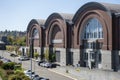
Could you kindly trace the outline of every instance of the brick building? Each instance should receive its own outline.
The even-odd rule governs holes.
[[[80,63],[80,66],[85,67],[103,69],[114,70],[118,70],[120,67],[120,51],[119,53],[120,47],[120,31],[119,33],[120,27],[120,5],[116,4],[101,3],[95,2],[90,2],[85,4],[81,7],[78,10],[74,15],[70,14],[66,14],[54,13],[49,16],[46,21],[44,20],[39,20],[35,19],[31,20],[29,24],[28,23],[27,34],[27,46],[30,46],[30,38],[33,38],[34,52],[39,52],[40,55],[44,54],[46,49],[49,49],[49,54],[52,54],[54,51],[56,55],[56,62],[60,63],[63,67],[64,66],[68,64],[73,65]]]

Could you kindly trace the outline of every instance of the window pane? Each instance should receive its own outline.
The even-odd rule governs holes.
[[[93,19],[88,20],[87,25],[86,23],[85,27],[83,31],[83,36],[82,34],[83,37],[81,38],[85,39],[89,39],[98,38],[103,38],[103,29],[101,24],[97,18],[91,18]]]

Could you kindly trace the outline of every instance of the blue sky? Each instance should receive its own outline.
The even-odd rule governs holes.
[[[12,30],[25,31],[27,28],[27,26],[31,19],[47,19],[47,17],[51,14],[55,12],[62,13],[70,13],[75,14],[76,11],[83,5],[88,2],[94,1],[97,2],[102,2],[111,3],[120,4],[120,0],[0,0],[0,31],[3,31],[7,29],[7,30],[11,30],[12,32]]]

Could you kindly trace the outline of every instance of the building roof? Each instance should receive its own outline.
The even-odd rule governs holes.
[[[60,15],[66,20],[72,20],[73,16],[73,14],[63,13],[57,13]]]
[[[29,23],[27,29],[28,32],[29,30],[34,24],[37,24],[41,27],[45,27],[43,26],[45,22],[45,20],[41,19],[32,19]]]
[[[47,19],[45,23],[45,27],[47,27],[50,21],[54,19],[60,19],[66,21],[64,22],[72,21],[73,15],[74,14],[62,13],[52,13]]]
[[[116,4],[104,3],[99,3],[101,4],[107,8],[111,13],[119,13],[120,11],[120,4]]]
[[[91,7],[93,9],[95,8],[93,7],[106,11],[108,14],[109,15],[111,16],[112,13],[120,13],[120,4],[116,4],[104,3],[93,2],[89,2],[83,5],[83,6],[78,9],[73,18],[73,21],[76,21],[77,17],[78,19],[79,14],[83,12],[85,10]]]

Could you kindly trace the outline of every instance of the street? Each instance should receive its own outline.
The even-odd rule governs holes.
[[[67,77],[60,75],[50,71],[46,68],[38,66],[36,61],[32,60],[32,67],[32,71],[35,71],[35,73],[42,77],[47,78],[51,80],[74,80]],[[0,56],[2,56],[11,60],[14,62],[20,62],[18,59],[18,57],[11,57],[9,53],[4,51],[0,51]],[[21,61],[22,63],[22,68],[26,70],[29,69],[31,69],[31,65],[30,67],[31,63],[31,61],[29,60],[27,61]]]

